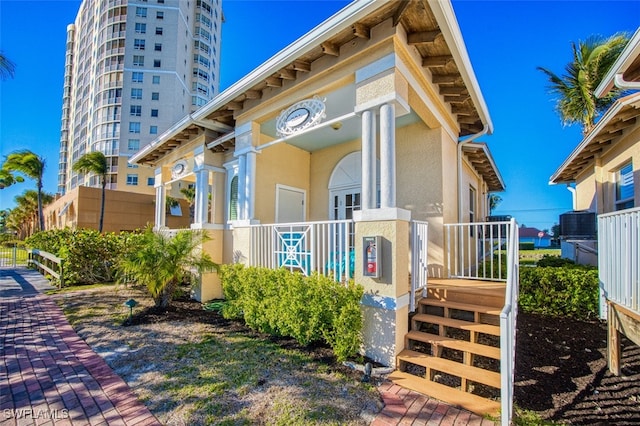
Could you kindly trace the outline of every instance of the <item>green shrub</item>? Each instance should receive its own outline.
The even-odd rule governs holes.
[[[567,267],[538,267],[532,268],[520,268],[520,291],[519,306],[525,312],[538,313],[556,316],[566,316],[583,320],[596,318],[598,314],[599,300],[599,285],[598,272],[596,268],[575,266]]]
[[[534,242],[520,242],[519,245],[519,249],[522,250],[535,250],[535,246]]]
[[[95,230],[87,229],[72,230],[68,228],[57,230],[50,230],[37,233],[25,240],[25,245],[30,248],[37,249],[51,253],[63,259],[63,274],[65,286],[88,284],[99,282],[110,282],[114,281],[118,272],[117,267],[119,258],[132,250],[136,250],[139,244],[140,235],[132,233],[123,233],[119,234],[109,233],[102,234]]]
[[[227,318],[243,319],[249,327],[269,334],[292,337],[303,346],[313,342],[324,341],[331,346],[338,360],[343,360],[358,353],[362,340],[361,336],[363,321],[359,305],[363,294],[363,288],[351,282],[347,284],[336,283],[333,279],[316,274],[308,277],[282,269],[274,270],[264,268],[246,267],[238,264],[221,266],[220,275],[226,301],[222,308],[223,315]]]
[[[562,258],[559,256],[548,255],[544,254],[542,258],[537,261],[537,266],[542,267],[559,267],[570,266],[575,265],[575,262],[570,259]]]

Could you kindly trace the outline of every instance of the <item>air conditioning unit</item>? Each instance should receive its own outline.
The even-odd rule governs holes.
[[[560,237],[564,239],[595,239],[597,232],[596,214],[594,212],[584,211],[572,211],[560,215]]]

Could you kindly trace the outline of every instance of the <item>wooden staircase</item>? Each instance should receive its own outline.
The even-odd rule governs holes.
[[[399,385],[461,407],[482,415],[498,415],[500,410],[500,334],[499,317],[504,301],[504,284],[499,283],[458,280],[436,280],[430,279],[427,296],[419,301],[416,311],[411,318],[411,330],[405,335],[405,348],[397,357],[397,370],[388,377]]]

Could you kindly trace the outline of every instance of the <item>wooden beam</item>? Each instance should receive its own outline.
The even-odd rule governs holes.
[[[328,55],[335,56],[339,56],[339,50],[337,46],[331,43],[327,42],[321,44],[321,46],[323,53]]]
[[[226,110],[219,110],[214,112],[207,117],[213,120],[220,118],[230,117],[233,116],[233,111],[228,110],[224,109]]]
[[[610,133],[613,133],[619,130],[622,130],[635,124],[636,118],[632,118],[625,121],[619,121],[615,123],[610,124],[604,128]]]
[[[441,95],[460,95],[468,93],[466,87],[458,86],[452,87],[454,86],[440,86],[439,91]]]
[[[480,119],[478,118],[480,117],[470,116],[462,116],[458,118],[458,122],[461,124],[465,124],[472,125],[478,123]]]
[[[469,98],[469,96],[457,96],[453,95],[451,96],[444,96],[445,103],[446,102],[448,102],[454,104],[460,104],[466,102]]]
[[[442,56],[432,56],[423,58],[422,65],[424,67],[443,67],[450,63],[454,59],[449,55],[444,55]]]
[[[628,120],[631,118],[636,117],[640,115],[640,109],[638,109],[634,107],[624,112],[617,115],[616,119],[624,121]]]
[[[287,80],[295,80],[297,76],[296,71],[293,69],[283,69],[279,71],[279,74],[280,78]]]
[[[245,93],[245,98],[248,99],[260,99],[262,96],[262,92],[257,90],[247,90]]]
[[[433,31],[428,31],[416,32],[408,34],[407,39],[407,44],[412,45],[426,43],[431,43],[435,42],[438,37],[441,36],[441,32],[438,29]]]
[[[265,81],[267,86],[270,87],[282,87],[282,79],[281,79],[277,77],[268,77]]]
[[[435,84],[450,83],[454,83],[462,77],[458,74],[442,74],[440,75],[436,74],[432,76],[432,82]]]
[[[353,34],[357,37],[365,39],[369,39],[370,37],[370,29],[366,26],[360,23],[356,23],[351,26],[353,27],[352,28]]]
[[[394,14],[393,19],[393,25],[394,27],[398,25],[402,16],[406,9],[409,5],[410,1],[401,1],[400,0],[399,5]]]
[[[243,102],[233,101],[226,104],[228,110],[235,111],[242,110],[243,108]]]
[[[452,112],[455,114],[470,116],[477,112],[472,108],[466,107],[461,107],[456,105],[452,105]]]
[[[292,65],[294,70],[302,72],[310,72],[311,70],[311,64],[305,61],[294,61]]]

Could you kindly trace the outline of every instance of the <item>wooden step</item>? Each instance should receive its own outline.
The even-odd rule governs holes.
[[[446,307],[446,308],[486,314],[499,316],[502,309],[497,307],[479,305],[455,302],[445,301],[439,299],[423,298],[418,303],[422,305],[429,306]]]
[[[460,320],[433,315],[423,314],[416,314],[412,317],[412,321],[442,325],[475,332],[479,333],[483,333],[496,336],[500,336],[500,327],[492,325]]]
[[[458,377],[465,378],[474,382],[481,383],[499,389],[501,385],[501,379],[499,373],[441,358],[434,357],[420,352],[405,349],[397,355],[397,360],[422,366],[428,369],[432,369]]]
[[[480,396],[469,393],[421,378],[402,371],[395,371],[387,377],[398,385],[455,405],[481,415],[487,415],[498,416],[500,409],[500,402],[484,398]]]
[[[408,340],[412,340],[461,351],[470,353],[498,360],[500,360],[500,348],[456,339],[413,330],[411,330],[405,335],[405,339]],[[408,347],[408,341],[405,343]]]

